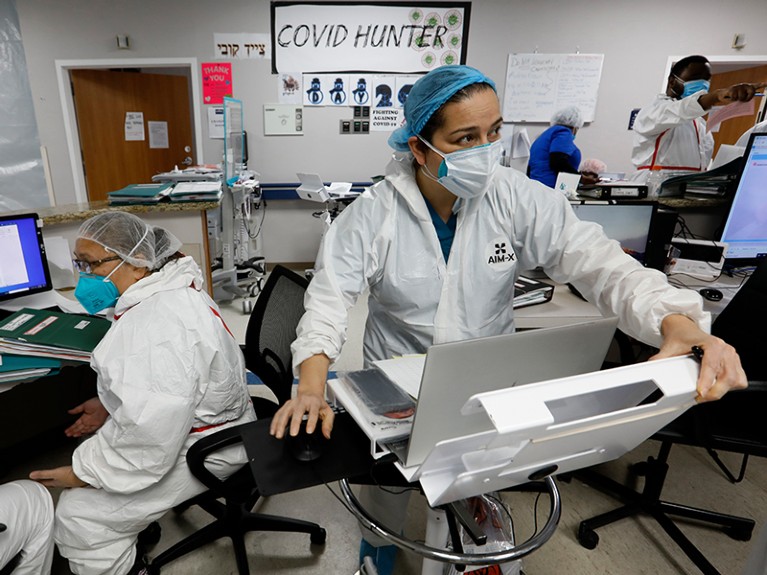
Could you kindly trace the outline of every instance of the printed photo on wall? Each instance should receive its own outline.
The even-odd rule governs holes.
[[[326,76],[327,80],[324,85],[329,88],[327,94],[327,101],[328,105],[341,106],[345,106],[350,105],[348,94],[349,79],[349,75],[329,75],[331,76]]]
[[[303,79],[303,104],[306,106],[322,106],[326,105],[325,101],[325,90],[323,85],[323,81],[326,77],[320,74],[304,74]]]
[[[302,77],[300,73],[280,73],[278,83],[278,102],[285,104],[303,104],[302,91]]]
[[[375,87],[373,107],[378,108],[389,108],[395,106],[393,98],[396,87],[396,80],[394,76],[382,76],[375,76],[374,79]]]
[[[419,75],[398,75],[396,78],[396,100],[395,105],[398,107],[403,107],[413,85],[420,77]]]
[[[371,90],[373,86],[372,80],[372,76],[350,75],[349,78],[354,85],[351,92],[352,96],[350,104],[358,106],[369,106],[371,102]]]

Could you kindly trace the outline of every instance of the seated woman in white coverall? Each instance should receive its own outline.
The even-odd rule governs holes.
[[[714,145],[713,137],[706,127],[706,123],[702,118],[714,106],[726,105],[738,101],[750,101],[762,84],[737,84],[725,89],[720,89],[709,92],[712,73],[708,60],[702,56],[696,55],[683,58],[672,66],[667,82],[666,93],[658,96],[654,103],[640,110],[633,123],[634,138],[632,154],[632,162],[639,171],[631,178],[636,181],[648,182],[654,186],[671,176],[707,170],[711,158]]]
[[[244,360],[237,342],[221,318],[218,307],[203,289],[202,273],[193,259],[177,253],[181,243],[167,231],[149,226],[136,216],[121,212],[109,212],[93,217],[81,226],[75,248],[76,265],[82,271],[74,294],[90,314],[114,306],[114,323],[93,353],[91,365],[98,375],[98,396],[75,409],[83,415],[66,432],[74,436],[96,432],[75,449],[71,466],[32,472],[29,477],[49,486],[73,488],[62,492],[57,506],[54,538],[62,556],[67,558],[74,574],[122,575],[141,571],[142,561],[136,552],[137,534],[172,507],[205,490],[191,474],[184,459],[188,448],[197,440],[224,427],[252,421],[256,418],[246,389]],[[222,452],[208,467],[222,477],[230,475],[247,461],[242,446]]]
[[[520,271],[541,266],[556,283],[572,283],[606,315],[617,315],[621,330],[660,349],[659,357],[687,354],[694,344],[705,349],[698,389],[701,400],[717,399],[731,388],[746,387],[746,378],[734,348],[708,334],[710,319],[697,292],[672,288],[662,273],[643,267],[605,237],[599,225],[578,220],[563,195],[499,163],[502,119],[494,82],[469,66],[445,66],[428,73],[415,83],[405,104],[405,125],[393,133],[388,142],[397,151],[383,180],[366,191],[337,218],[323,237],[315,273],[305,298],[306,309],[293,346],[294,368],[300,377],[297,396],[283,406],[273,419],[271,431],[277,437],[298,432],[302,417],[308,413],[307,431],[319,425],[327,438],[332,432],[334,414],[324,398],[327,371],[345,341],[349,309],[366,289],[370,289],[369,312],[364,337],[364,362],[426,351],[432,344],[514,332],[513,284]],[[391,495],[375,490],[376,497],[362,496],[374,515],[384,510],[384,522],[395,530],[404,523],[404,506],[395,502],[379,503]],[[362,554],[377,556],[379,574],[391,573],[393,558],[363,541]],[[489,257],[501,246],[510,257],[501,260]]]
[[[0,485],[0,523],[7,527],[0,534],[0,569],[5,568],[20,552],[21,556],[12,573],[16,575],[50,575],[53,555],[53,536],[54,514],[52,498],[46,489],[37,483],[25,480],[19,480]]]

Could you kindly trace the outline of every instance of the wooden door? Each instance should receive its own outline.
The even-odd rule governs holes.
[[[713,133],[715,143],[714,152],[714,158],[721,144],[735,144],[739,137],[756,123],[757,117],[765,99],[757,96],[754,100],[754,115],[736,117],[726,120],[720,124],[718,132]],[[738,83],[757,83],[767,81],[767,65],[714,74],[711,79],[711,90],[725,88]]]
[[[88,196],[90,201],[106,200],[108,192],[136,183],[150,183],[153,175],[170,170],[177,166],[183,169],[185,160],[194,163],[188,80],[183,76],[102,70],[82,69],[70,71]],[[139,112],[143,113],[144,140],[126,140],[126,113]],[[149,121],[167,122],[167,147],[150,147]]]

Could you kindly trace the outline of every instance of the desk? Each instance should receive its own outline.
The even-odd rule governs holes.
[[[250,463],[251,472],[262,495],[273,495],[340,480],[343,495],[351,512],[365,525],[380,536],[403,548],[425,556],[422,575],[441,575],[443,563],[448,562],[476,565],[518,559],[536,550],[552,536],[560,517],[561,507],[558,491],[552,478],[546,479],[551,498],[550,518],[536,536],[510,550],[492,554],[462,554],[444,549],[442,543],[447,540],[447,527],[442,510],[430,510],[426,538],[427,547],[392,532],[380,525],[362,509],[349,488],[349,482],[398,486],[408,485],[392,464],[376,462],[370,455],[370,440],[359,428],[348,413],[339,413],[334,422],[333,437],[320,458],[313,462],[299,462],[289,455],[283,440],[277,440],[269,434],[270,420],[260,420],[244,426],[241,432]]]
[[[527,329],[551,327],[558,327],[583,322],[602,317],[601,313],[595,306],[572,293],[566,285],[554,284],[555,288],[552,298],[548,303],[519,308],[514,310],[515,325],[517,329]],[[554,283],[549,280],[543,279],[549,283]]]
[[[7,463],[12,465],[16,459],[31,452],[48,448],[48,443],[58,440],[65,440],[63,430],[79,417],[66,412],[86,400],[96,396],[96,374],[87,363],[80,364],[73,362],[66,366],[57,374],[23,382],[9,390],[0,394],[0,469]]]
[[[554,284],[555,289],[551,300],[547,303],[520,308],[514,311],[516,329],[528,329],[563,326],[586,321],[602,317],[596,306],[580,298],[572,293],[566,285]],[[681,283],[677,287],[691,289],[695,291],[705,287],[719,288],[724,294],[724,298],[719,302],[704,301],[704,310],[709,311],[713,319],[721,312],[737,291],[744,280],[723,276],[715,282],[708,283],[679,274],[669,278],[671,285]],[[542,281],[554,282],[545,279]]]

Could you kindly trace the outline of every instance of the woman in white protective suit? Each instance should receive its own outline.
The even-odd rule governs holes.
[[[672,66],[665,93],[658,96],[654,103],[642,109],[637,115],[633,125],[634,136],[632,160],[638,171],[631,179],[646,182],[656,187],[663,180],[674,175],[705,171],[710,162],[714,146],[713,137],[706,127],[706,123],[702,118],[714,106],[726,105],[738,101],[749,102],[762,84],[737,84],[728,88],[709,91],[712,72],[708,60],[703,56],[696,55],[683,58]],[[653,174],[657,175],[653,182]]]
[[[52,498],[46,489],[37,483],[25,480],[19,480],[0,485],[0,523],[5,527],[0,533],[0,570],[7,568],[12,561],[17,565],[11,572],[15,575],[50,575],[53,553],[53,536],[54,514]]]
[[[91,366],[97,373],[98,396],[73,410],[83,415],[66,431],[71,437],[96,432],[74,450],[71,466],[32,472],[29,477],[48,486],[73,488],[62,492],[56,510],[54,537],[61,555],[67,558],[74,574],[122,574],[140,572],[143,559],[136,552],[137,534],[174,506],[205,490],[191,474],[185,460],[186,451],[195,441],[222,428],[256,419],[246,388],[244,360],[238,344],[222,320],[217,306],[202,289],[202,273],[192,258],[176,253],[181,243],[164,229],[151,227],[135,216],[121,212],[108,212],[91,218],[80,227],[75,249],[75,263],[81,272],[75,295],[90,314],[114,306],[114,323],[93,353]],[[229,476],[247,461],[242,446],[222,452],[209,466],[218,476]]]
[[[621,330],[660,348],[659,357],[686,354],[694,344],[706,349],[698,387],[701,399],[717,399],[729,389],[746,386],[746,378],[734,349],[707,333],[710,320],[697,293],[669,287],[662,273],[644,268],[603,235],[600,226],[577,219],[564,196],[514,170],[499,166],[502,117],[493,81],[469,66],[445,66],[430,72],[415,83],[405,104],[405,125],[393,133],[388,142],[399,152],[388,166],[386,178],[366,191],[337,218],[323,237],[314,277],[305,298],[306,309],[293,344],[294,368],[300,377],[297,396],[285,404],[273,419],[271,430],[276,437],[297,434],[303,414],[308,414],[307,431],[320,424],[325,436],[330,437],[334,413],[323,398],[328,368],[344,344],[349,309],[364,290],[370,289],[369,311],[364,338],[364,362],[410,353],[424,353],[431,344],[513,332],[513,285],[519,271],[541,266],[555,282],[572,283],[604,313],[619,316]],[[383,500],[391,495],[371,489],[375,496],[361,498],[371,512],[394,530],[404,522],[404,505]],[[375,556],[380,575],[391,573],[394,555],[363,541],[361,554]]]

